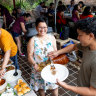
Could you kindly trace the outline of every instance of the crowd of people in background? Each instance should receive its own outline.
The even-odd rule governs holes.
[[[58,51],[57,52],[56,43],[55,37],[47,34],[48,26],[51,27],[52,27],[54,31],[55,21],[55,4],[51,2],[48,8],[45,4],[45,2],[40,2],[40,4],[35,9],[39,17],[43,17],[38,19],[37,19],[35,24],[38,35],[35,36],[29,41],[27,49],[28,51],[28,59],[31,64],[33,64],[33,67],[32,67],[35,73],[32,74],[31,82],[31,86],[35,89],[33,90],[39,91],[40,95],[41,96],[45,96],[45,95],[44,91],[48,89],[51,85],[52,92],[54,96],[58,96],[58,87],[56,84],[52,84],[48,82],[47,81],[47,85],[45,88],[44,82],[40,76],[40,72],[36,72],[38,71],[38,64],[47,60],[48,60],[47,54],[50,53],[49,57],[52,57],[52,55],[56,55],[68,52],[70,51],[65,49]],[[4,74],[4,69],[6,66],[10,57],[14,62],[14,64],[18,70],[19,68],[19,67],[17,59],[17,54],[20,56],[25,56],[25,54],[23,54],[22,49],[21,37],[22,33],[23,32],[26,37],[27,30],[25,26],[26,22],[27,22],[32,19],[30,14],[23,11],[22,11],[20,7],[16,8],[13,9],[12,13],[11,15],[7,8],[0,4],[0,15],[3,19],[3,25],[0,20],[0,48],[4,51],[5,55],[4,56],[4,60],[2,64],[2,68],[0,71],[1,76],[5,75]],[[91,48],[89,49],[95,50],[95,48],[91,49],[92,43],[95,47],[95,36],[93,35],[96,35],[94,32],[95,26],[91,21],[91,18],[96,24],[95,19],[92,19],[95,16],[92,14],[92,10],[91,6],[88,6],[83,3],[83,1],[79,1],[78,4],[75,4],[75,0],[71,0],[69,5],[68,6],[63,4],[62,1],[60,1],[58,2],[56,18],[57,24],[56,22],[57,33],[60,34],[64,31],[62,27],[67,28],[65,27],[70,27],[69,21],[70,23],[71,21],[74,25],[74,29],[76,29],[72,34],[73,35],[76,37],[72,37],[73,39],[77,38],[77,30],[78,32],[79,36],[79,40],[81,40],[81,44],[85,43],[86,44],[85,48],[87,45]],[[79,87],[73,87],[61,82],[57,80],[57,83],[61,86],[76,93],[86,95],[83,91],[81,87],[81,90],[77,90],[75,89]],[[96,86],[94,85],[96,82],[94,84],[94,78],[93,76],[91,82],[93,86],[94,87],[88,85],[86,88],[82,88],[87,91],[86,92],[89,90],[90,92],[90,94],[94,95],[95,92],[94,91]],[[86,30],[88,31],[88,25],[87,27],[88,24],[92,27],[89,23],[88,20],[94,25],[94,29],[89,28],[90,29],[89,31],[91,31],[87,34]],[[81,45],[74,46],[72,47],[71,45],[70,50],[73,50],[75,47],[80,48],[83,46]],[[80,37],[81,36],[82,36],[84,35],[86,36],[86,40],[90,40],[89,41],[89,43],[84,41],[84,37]],[[71,18],[66,17],[65,14],[68,13],[69,13],[71,17]],[[92,75],[94,76],[95,69],[94,67],[93,73]],[[51,53],[49,52],[54,51],[57,53]],[[75,26],[77,26],[74,24],[77,24],[78,31]],[[86,27],[83,31],[83,25]],[[79,24],[79,22],[82,26],[80,28]],[[87,39],[87,35],[91,38]],[[82,84],[86,81],[82,82],[78,82]],[[48,21],[46,22],[45,23],[45,18]],[[72,30],[71,30],[69,34],[70,34]],[[33,84],[35,81],[35,85]],[[79,77],[80,81],[82,78],[80,79]],[[81,20],[80,22],[78,21]],[[71,28],[67,29],[68,30]],[[42,53],[45,52],[44,54]],[[92,69],[94,66],[93,64],[93,66]],[[8,41],[7,39],[8,37]]]

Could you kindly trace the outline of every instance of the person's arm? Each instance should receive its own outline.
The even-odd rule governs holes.
[[[79,20],[80,18],[80,16],[78,11],[76,11],[75,13],[77,16]]]
[[[9,50],[5,52],[3,61],[1,70],[0,71],[0,76],[1,78],[4,74],[4,69],[6,68],[6,64],[7,65],[10,58],[10,56],[11,50]]]
[[[78,94],[85,96],[96,96],[96,88],[91,87],[93,86],[87,87],[79,87],[68,85],[64,82],[62,82],[58,80],[57,79],[57,84],[68,90],[70,90]]]
[[[57,51],[56,40],[54,36],[52,36],[52,41],[54,50]]]
[[[25,24],[22,22],[20,22],[21,27],[23,32],[26,33],[27,31],[25,27]]]
[[[77,50],[78,49],[76,45],[77,44],[72,44],[64,48],[57,51],[55,51],[51,52],[47,55],[52,58],[56,57],[61,54],[68,53],[74,50]]]
[[[33,57],[34,51],[34,38],[30,39],[30,41],[28,42],[27,49],[28,57],[28,61],[31,62],[29,63],[33,65],[36,70],[38,70],[38,66],[35,61]]]

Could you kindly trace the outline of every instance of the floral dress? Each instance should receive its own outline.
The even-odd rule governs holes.
[[[39,63],[44,62],[47,60],[48,60],[47,54],[55,49],[53,49],[53,48],[51,36],[53,35],[49,34],[47,35],[49,35],[47,39],[46,37],[46,40],[43,41],[41,40],[36,36],[32,37],[34,38],[34,59],[37,64],[41,64]],[[54,89],[58,87],[56,84],[48,82],[44,83],[46,82],[42,79],[41,74],[41,72],[36,72],[36,71],[32,66],[32,71],[30,84],[31,88],[35,90],[36,91],[38,91],[40,89],[44,89],[45,90],[50,89]]]

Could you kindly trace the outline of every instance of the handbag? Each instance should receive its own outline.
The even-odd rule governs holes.
[[[53,63],[56,64],[60,64],[64,65],[68,63],[69,61],[68,56],[67,58],[66,54],[62,54],[52,59]]]

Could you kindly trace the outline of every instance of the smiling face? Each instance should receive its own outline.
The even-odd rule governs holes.
[[[44,22],[40,22],[36,28],[38,32],[39,36],[45,36],[47,32],[48,28],[47,29],[47,24]]]
[[[84,32],[78,29],[77,30],[78,36],[78,40],[80,40],[81,45],[84,46],[90,46],[90,45],[92,42],[94,38],[94,35],[92,33],[88,34],[87,34]]]

